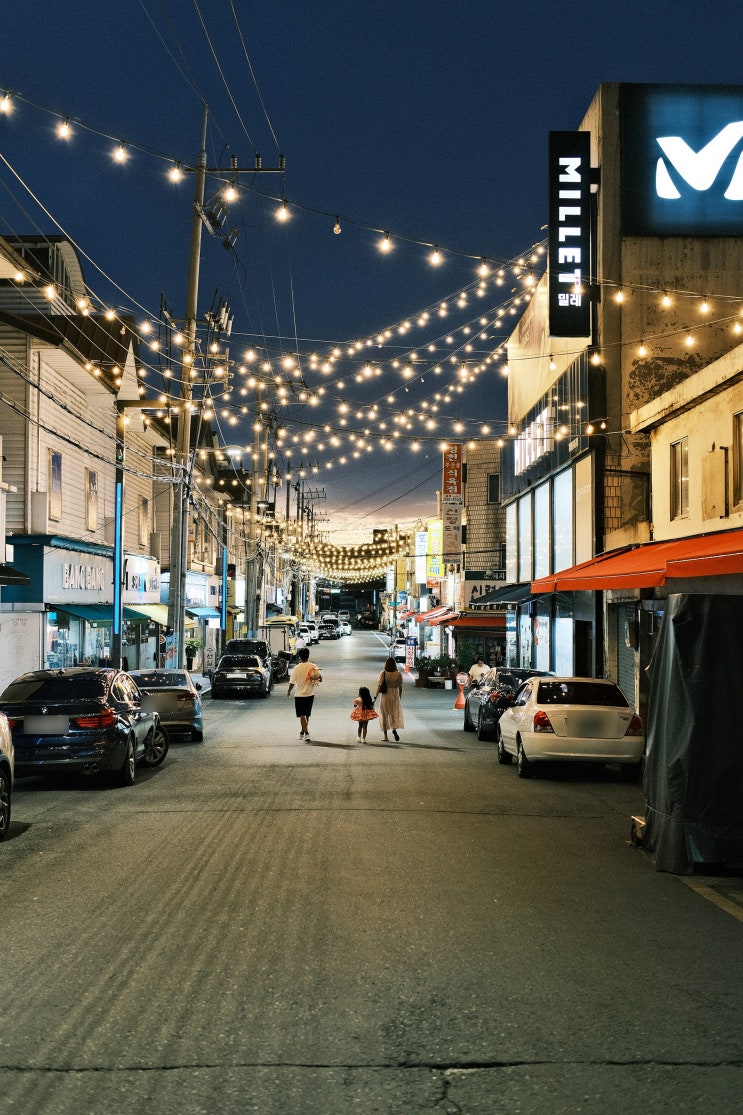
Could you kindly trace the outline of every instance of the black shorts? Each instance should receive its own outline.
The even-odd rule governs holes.
[[[314,700],[314,695],[309,696],[295,697],[295,713],[297,718],[303,717],[310,717]]]

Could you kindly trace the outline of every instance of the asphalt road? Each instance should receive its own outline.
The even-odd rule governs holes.
[[[373,685],[384,656],[379,635],[361,632],[312,649],[325,675],[312,720],[312,743],[302,743],[284,684],[267,700],[207,702],[205,743],[174,743],[162,768],[140,773],[134,788],[104,788],[97,781],[17,782],[11,836],[0,848],[0,1093],[3,1110],[23,1115],[97,1115],[101,1113],[323,1115],[410,1113],[739,1112],[743,1104],[743,923],[674,877],[657,873],[647,855],[629,844],[629,817],[642,809],[642,788],[621,783],[616,772],[558,772],[525,782],[496,762],[495,748],[462,731],[452,692],[404,687],[405,728],[399,746],[381,743],[373,725],[362,749],[349,715],[359,684]]]

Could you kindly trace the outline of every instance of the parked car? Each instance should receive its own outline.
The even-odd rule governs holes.
[[[225,655],[220,659],[211,679],[211,694],[213,699],[220,699],[228,695],[254,694],[267,699],[272,689],[273,679],[270,665],[264,662],[256,655],[231,655]]]
[[[156,711],[144,709],[140,692],[132,678],[125,672],[112,668],[77,667],[30,672],[17,677],[0,696],[0,709],[8,718],[15,750],[16,775],[51,774],[69,770],[90,774],[110,772],[122,786],[134,784],[137,763],[150,767],[158,766],[168,753],[169,739]]]
[[[299,625],[299,635],[304,641],[304,646],[309,646],[319,641],[319,631],[314,623],[311,627],[309,623],[303,621]]]
[[[319,624],[313,619],[308,619],[303,621],[310,629],[312,636],[312,642],[316,645],[319,641]]]
[[[4,713],[0,713],[0,842],[6,838],[9,830],[11,814],[11,804],[14,775],[14,750],[11,732],[7,718]]]
[[[258,656],[262,661],[267,663],[271,657],[271,647],[266,639],[242,638],[236,638],[227,640],[224,653],[227,655],[236,655],[240,656],[251,655]]]
[[[639,778],[645,747],[645,739],[642,721],[615,683],[601,679],[565,677],[539,677],[526,681],[512,699],[512,705],[503,711],[497,729],[499,762],[507,764],[516,756],[519,777],[529,778],[538,762],[559,761],[619,764],[623,780],[634,781]]]
[[[396,662],[406,662],[406,642],[405,638],[396,638],[392,644],[390,650],[390,656],[393,657]]]
[[[340,639],[341,635],[340,626],[338,620],[334,618],[327,618],[321,621],[319,629],[319,635],[320,639]]]
[[[346,609],[340,609],[337,614],[338,619],[342,621],[347,621],[350,625],[351,619],[350,611]]]
[[[493,667],[478,683],[472,684],[465,698],[463,725],[464,731],[476,731],[479,740],[483,740],[493,735],[504,706],[502,699],[512,696],[525,680],[535,676],[545,676],[548,672],[533,669],[505,667]]]
[[[200,693],[202,686],[200,682],[194,682],[189,672],[184,670],[153,669],[130,671],[130,675],[134,680],[142,696],[143,708],[156,711],[161,722],[171,735],[177,732],[190,733],[190,739],[198,741],[203,741],[203,711]]]
[[[352,628],[351,623],[347,620],[339,619],[339,624],[341,635],[352,635]]]

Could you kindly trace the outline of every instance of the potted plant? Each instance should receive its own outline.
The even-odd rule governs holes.
[[[457,668],[457,660],[447,654],[442,654],[430,659],[431,667],[430,672],[438,676],[446,678],[453,678]]]
[[[185,644],[185,651],[187,668],[190,672],[193,668],[194,660],[199,649],[201,649],[203,645],[202,640],[196,637],[190,637]]]
[[[427,687],[428,678],[433,671],[432,663],[432,659],[428,656],[424,654],[417,657],[414,662],[414,666],[418,673],[415,683],[416,687]]]

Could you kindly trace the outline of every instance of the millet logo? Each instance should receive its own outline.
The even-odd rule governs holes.
[[[738,120],[728,124],[697,152],[680,136],[657,137],[657,142],[671,166],[682,180],[696,192],[709,191],[718,178],[725,162],[743,138],[743,121]],[[657,160],[655,181],[657,197],[669,200],[679,199],[682,195],[674,181],[663,157]],[[741,151],[735,169],[723,195],[727,200],[738,201],[743,200],[743,151]]]

